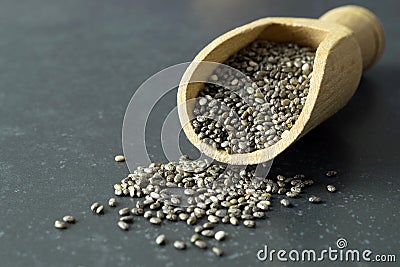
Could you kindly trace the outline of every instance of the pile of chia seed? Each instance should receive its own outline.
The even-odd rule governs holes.
[[[300,174],[289,177],[278,175],[272,178],[257,176],[258,170],[255,166],[237,166],[216,164],[206,159],[192,161],[186,156],[182,156],[178,162],[170,162],[166,164],[159,164],[153,163],[146,167],[141,166],[113,186],[114,194],[119,197],[129,197],[138,199],[133,207],[118,207],[119,219],[116,226],[127,232],[133,223],[135,216],[141,216],[147,219],[152,225],[162,225],[169,222],[180,222],[193,226],[194,233],[188,239],[189,243],[179,239],[171,243],[177,249],[184,250],[190,242],[194,246],[201,249],[208,249],[211,239],[221,242],[225,240],[228,235],[224,230],[216,230],[218,225],[229,224],[236,226],[241,225],[250,228],[256,227],[256,221],[265,219],[274,198],[280,199],[279,203],[286,207],[291,207],[291,199],[302,197],[304,187],[313,185],[314,181]],[[68,229],[67,223],[75,223],[75,218],[71,216],[64,216],[63,221],[56,220],[54,226],[59,229]],[[100,215],[104,214],[105,206],[95,201],[90,207],[93,213]],[[169,243],[165,234],[160,234],[155,240],[155,244],[162,245]],[[219,246],[211,246],[211,251],[218,256],[225,254]],[[113,209],[119,205],[116,198],[110,198],[107,205]],[[307,197],[310,203],[321,203],[321,198],[312,195]],[[333,185],[328,185],[326,189],[330,192],[337,191]],[[337,175],[337,171],[329,171],[326,175],[330,177]],[[122,156],[115,161],[124,162]]]
[[[195,132],[201,140],[217,149],[222,149],[230,153],[247,153],[268,147],[279,141],[284,134],[290,130],[298,118],[305,104],[309,90],[313,67],[315,52],[311,47],[303,47],[290,43],[277,43],[265,41],[256,41],[230,57],[224,64],[229,66],[239,71],[223,66],[218,67],[209,78],[209,83],[199,92],[193,112],[195,117],[191,122]]]
[[[186,156],[182,156],[178,162],[170,162],[166,164],[159,164],[153,163],[146,167],[139,167],[113,187],[115,196],[124,196],[134,198],[140,198],[133,207],[123,207],[119,209],[120,219],[117,226],[124,230],[128,230],[135,216],[142,216],[155,225],[161,225],[167,222],[180,222],[193,226],[194,233],[189,239],[192,244],[198,248],[205,249],[209,247],[208,240],[212,238],[218,241],[223,241],[228,234],[224,230],[216,231],[216,226],[222,224],[241,225],[251,228],[256,227],[256,221],[265,219],[273,198],[279,195],[280,203],[286,207],[291,207],[291,198],[297,198],[301,195],[304,188],[313,184],[313,180],[307,178],[302,173],[289,178],[279,174],[273,178],[260,177],[256,175],[256,166],[236,166],[215,164],[206,159],[192,161]],[[188,246],[184,240],[176,240],[172,243],[176,249],[184,249]],[[163,245],[168,241],[164,233],[155,239],[156,244]],[[223,251],[217,245],[210,249],[218,256],[223,256]],[[312,203],[321,203],[321,198],[314,196],[309,196],[308,201]],[[116,199],[112,197],[109,201],[109,207],[116,207]]]

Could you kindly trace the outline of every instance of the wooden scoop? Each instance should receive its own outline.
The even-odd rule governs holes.
[[[373,65],[382,54],[384,46],[384,33],[383,28],[377,17],[367,9],[357,6],[343,6],[329,11],[318,19],[292,18],[273,17],[260,19],[230,31],[217,38],[204,48],[195,58],[186,71],[179,86],[177,99],[179,117],[185,133],[190,141],[203,153],[221,162],[238,165],[256,164],[269,161],[278,155],[298,139],[342,108],[349,100],[356,91],[363,71]],[[316,53],[309,93],[301,114],[289,132],[283,135],[281,139],[272,146],[249,153],[239,154],[230,154],[223,150],[218,150],[202,141],[195,132],[190,122],[193,116],[194,101],[188,101],[197,97],[200,90],[204,87],[204,83],[190,81],[198,81],[199,74],[205,78],[209,76],[214,69],[200,67],[199,61],[208,61],[222,63],[231,55],[256,40],[265,40],[277,42],[291,42],[310,47],[316,49]]]

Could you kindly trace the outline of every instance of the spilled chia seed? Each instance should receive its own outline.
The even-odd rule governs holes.
[[[212,246],[212,240],[219,242],[230,240],[229,235],[223,228],[223,224],[240,225],[250,228],[256,227],[256,221],[265,220],[274,199],[278,199],[283,207],[292,207],[290,198],[296,198],[296,202],[303,198],[305,188],[313,185],[313,181],[302,174],[286,177],[280,174],[273,178],[269,177],[264,178],[256,175],[255,166],[249,166],[245,168],[241,166],[232,166],[212,163],[207,159],[191,161],[187,156],[182,156],[178,162],[170,162],[166,164],[153,163],[146,167],[139,166],[129,175],[113,186],[114,194],[118,197],[128,197],[138,199],[133,207],[122,207],[116,210],[117,200],[113,198],[108,199],[110,209],[115,211],[120,217],[116,224],[122,231],[129,231],[134,221],[134,216],[141,216],[147,219],[149,223],[161,227],[167,223],[184,223],[193,226],[193,236],[187,238],[189,242],[182,240],[168,240],[165,234],[161,234],[154,240],[157,245],[172,244],[177,250],[185,250],[190,243],[197,249],[210,250],[217,256],[226,255],[219,246]],[[89,207],[94,213],[103,214],[105,207],[96,201]],[[321,198],[312,195],[304,198],[315,205],[321,202]],[[62,221],[56,221],[54,226],[59,229],[64,229],[68,226]],[[65,221],[71,222],[76,220],[71,216],[65,216]]]

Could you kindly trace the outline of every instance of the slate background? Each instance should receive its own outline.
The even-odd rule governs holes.
[[[397,13],[399,1],[225,1],[126,1],[52,1],[48,0],[26,1],[2,0],[0,6],[0,266],[181,266],[186,264],[217,266],[260,266],[268,264],[256,261],[256,252],[266,244],[272,249],[333,248],[338,237],[346,238],[350,248],[370,249],[377,253],[399,254],[399,160],[400,110],[398,104],[400,94],[399,85],[400,20]],[[136,88],[151,75],[171,65],[191,60],[202,47],[227,30],[264,16],[287,16],[318,17],[330,8],[349,3],[357,3],[369,8],[381,18],[387,34],[387,47],[380,62],[364,74],[358,92],[346,107],[280,155],[275,161],[273,169],[288,174],[304,173],[316,180],[316,185],[306,192],[320,195],[325,201],[320,205],[309,205],[304,198],[296,200],[294,208],[286,209],[275,203],[268,219],[259,223],[255,230],[227,227],[230,241],[221,245],[228,255],[220,259],[211,254],[191,247],[186,252],[176,251],[172,246],[156,247],[153,240],[161,231],[172,239],[190,235],[190,227],[182,224],[165,224],[162,230],[138,218],[127,234],[115,228],[116,214],[110,211],[98,218],[87,209],[93,201],[105,201],[113,194],[111,185],[128,173],[126,165],[113,162],[113,156],[121,151],[121,128],[125,109]],[[70,213],[77,217],[78,223],[64,232],[53,228],[54,220]],[[152,160],[164,162],[158,136],[152,134],[147,140]],[[156,109],[166,113],[174,107],[175,96],[173,92],[162,99]],[[341,172],[337,178],[325,178],[323,173],[333,167]],[[338,193],[328,194],[324,188],[330,181],[337,185]],[[149,130],[157,131],[163,121],[155,115]],[[196,150],[183,139],[183,150],[196,156]],[[131,199],[121,199],[121,204],[133,206]],[[139,162],[145,155],[137,155]]]

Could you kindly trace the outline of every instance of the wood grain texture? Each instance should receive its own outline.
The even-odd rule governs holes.
[[[189,140],[203,153],[221,162],[238,165],[256,164],[268,161],[274,158],[301,137],[342,108],[349,100],[357,89],[363,70],[369,67],[378,60],[382,53],[384,45],[384,35],[382,26],[376,16],[366,9],[358,6],[344,6],[329,11],[319,19],[287,18],[274,17],[261,19],[237,28],[224,34],[213,41],[198,54],[186,71],[179,87],[177,96],[179,117],[184,131]],[[224,62],[228,57],[255,40],[265,40],[277,42],[292,42],[315,48],[316,53],[309,93],[304,107],[298,119],[289,132],[282,136],[281,140],[269,147],[245,154],[229,154],[223,150],[218,150],[201,141],[195,132],[190,122],[193,117],[194,100],[205,84],[196,82],[199,74],[203,77],[210,75],[215,68],[209,67],[204,67],[200,62],[208,61],[220,63]]]

